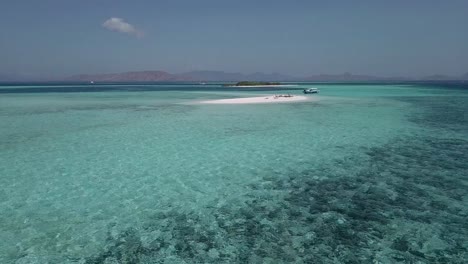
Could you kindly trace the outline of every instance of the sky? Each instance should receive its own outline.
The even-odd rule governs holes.
[[[468,72],[468,0],[414,0],[410,1],[394,0],[313,1],[243,0],[228,1],[222,0],[143,0],[139,1],[111,0],[39,0],[0,0],[0,74],[55,77],[87,73],[92,74],[147,70],[161,70],[176,73],[198,70],[215,70],[246,73],[259,72],[277,72],[298,76],[318,74],[337,74],[345,72],[383,76],[397,76],[416,77],[434,74],[459,75]]]

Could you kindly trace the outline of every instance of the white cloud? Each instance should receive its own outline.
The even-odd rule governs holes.
[[[105,28],[109,30],[115,31],[132,35],[139,37],[143,37],[143,32],[137,29],[132,25],[126,22],[122,19],[120,18],[112,17],[104,22],[102,25]]]

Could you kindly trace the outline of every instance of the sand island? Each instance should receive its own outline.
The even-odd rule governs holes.
[[[278,95],[271,95],[252,97],[225,99],[210,100],[198,102],[204,104],[249,104],[270,103],[281,103],[290,102],[307,101],[316,100],[316,98],[306,96],[302,96],[286,94],[282,94]]]

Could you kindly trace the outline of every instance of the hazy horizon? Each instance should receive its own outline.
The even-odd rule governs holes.
[[[298,1],[293,4],[281,1],[238,1],[230,3],[215,1],[142,1],[138,3],[123,1],[102,1],[97,6],[93,1],[65,2],[54,0],[46,0],[41,2],[9,1],[2,3],[3,14],[0,18],[2,40],[0,52],[0,75],[55,78],[79,74],[96,74],[151,70],[159,70],[171,73],[179,73],[202,70],[232,72],[247,74],[257,72],[271,73],[275,72],[298,77],[321,74],[341,74],[347,72],[354,74],[388,77],[421,77],[436,74],[459,76],[468,72],[468,35],[464,33],[464,25],[468,24],[468,2],[455,0],[450,2],[428,1],[394,1],[390,2],[360,1],[355,2],[335,1],[330,2]]]
[[[244,73],[240,72],[230,72],[219,70],[198,70],[183,72],[170,72],[163,70],[146,70],[136,71],[128,70],[130,71],[94,73],[81,73],[59,76],[50,76],[44,75],[38,76],[30,75],[6,74],[0,72],[0,82],[37,82],[88,81],[94,79],[82,78],[87,77],[115,76],[120,75],[124,76],[131,73],[146,73],[150,75],[160,72],[164,72],[174,78],[169,81],[192,81],[196,82],[203,81],[241,81],[245,80],[268,81],[288,81],[292,82],[315,81],[388,81],[392,80],[409,81],[452,80],[468,80],[468,72],[457,75],[450,75],[434,73],[422,76],[418,76],[374,75],[362,73],[345,72],[339,73],[328,73],[322,72],[312,73],[308,75],[301,75],[285,74],[278,72],[248,72]],[[226,79],[226,76],[239,76],[236,78],[230,78]],[[132,80],[118,80],[121,81],[127,81],[132,82]],[[279,76],[277,79],[271,76]],[[155,81],[166,81],[164,80],[152,80]],[[259,77],[266,76],[266,78]],[[189,79],[182,78],[189,77]],[[205,78],[204,76],[210,76]]]

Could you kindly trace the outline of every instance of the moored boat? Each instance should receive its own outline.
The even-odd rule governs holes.
[[[318,93],[320,91],[316,88],[307,88],[309,89],[305,89],[304,88],[303,93],[306,94]]]

